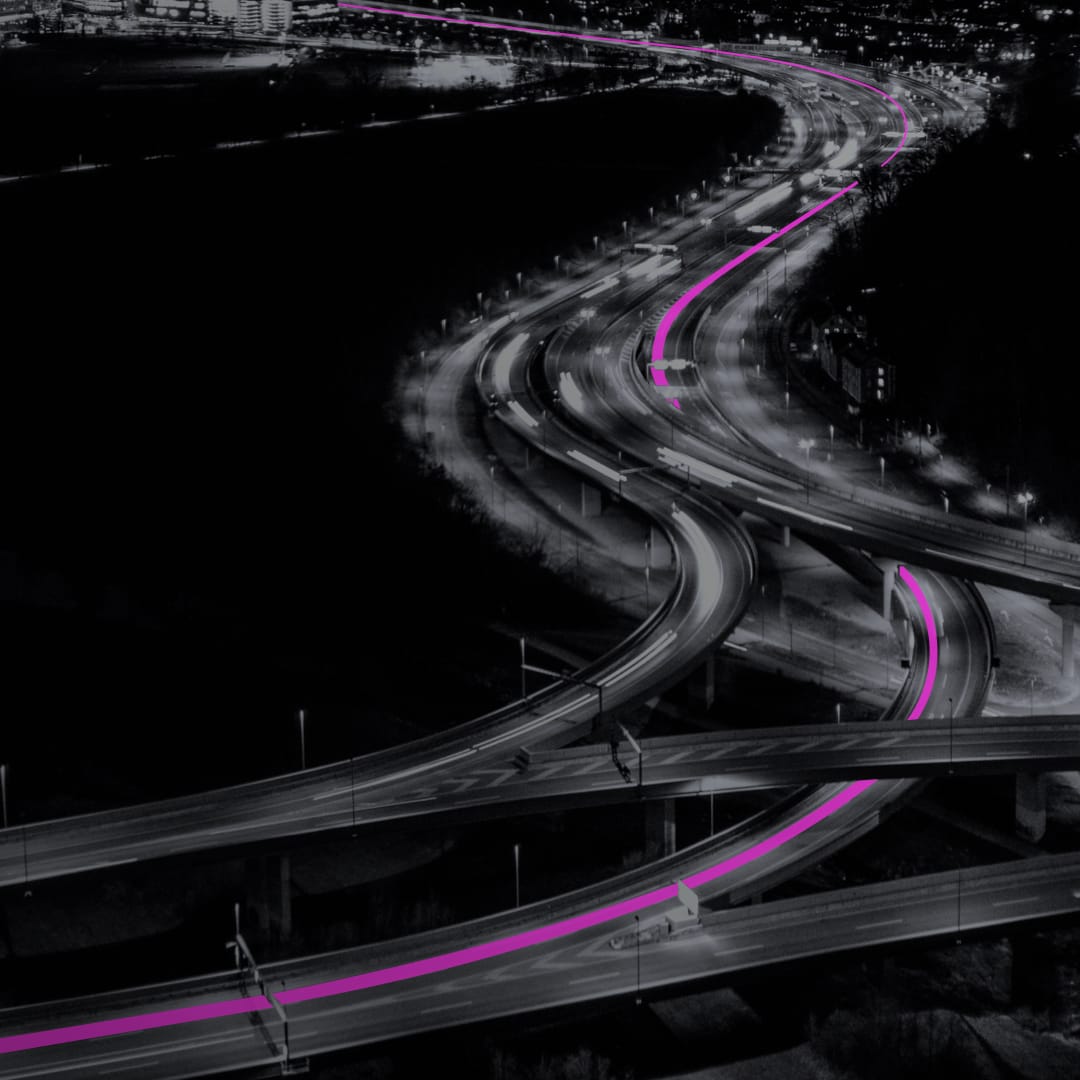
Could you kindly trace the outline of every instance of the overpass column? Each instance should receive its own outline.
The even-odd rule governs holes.
[[[256,856],[245,861],[245,876],[247,880],[249,902],[255,913],[257,929],[262,943],[267,943],[274,937],[283,942],[291,937],[292,929],[291,906],[291,870],[289,855]]]
[[[1047,774],[1017,773],[1015,783],[1015,825],[1017,834],[1033,843],[1037,843],[1043,838],[1046,828],[1046,802]]]
[[[602,498],[600,490],[581,481],[581,512],[582,518],[601,515],[602,505]]]
[[[1063,676],[1070,679],[1075,678],[1074,641],[1074,634],[1077,605],[1050,603],[1050,610],[1058,614],[1062,621],[1062,646],[1061,669]]]
[[[894,560],[886,560],[883,564],[882,601],[882,617],[887,623],[891,623],[891,604],[893,589],[899,563]]]
[[[648,551],[649,567],[654,568],[667,568],[671,563],[669,544],[665,534],[654,525],[651,524],[648,543]]]
[[[704,710],[708,710],[713,706],[715,699],[715,658],[710,653],[705,660],[704,664],[691,676],[690,685],[690,697],[693,704]]]
[[[670,799],[647,802],[646,808],[646,833],[645,854],[647,861],[674,854],[676,842],[675,801]]]

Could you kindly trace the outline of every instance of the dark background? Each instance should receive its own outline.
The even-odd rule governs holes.
[[[597,625],[605,615],[534,565],[511,556],[469,513],[451,511],[452,487],[438,474],[421,475],[387,411],[390,375],[415,344],[433,340],[444,313],[455,323],[483,292],[604,233],[688,176],[715,175],[732,150],[760,146],[779,117],[767,101],[665,91],[633,91],[575,102],[535,105],[509,111],[8,185],[3,191],[5,320],[11,361],[10,457],[16,487],[5,529],[27,605],[17,609],[16,722],[4,733],[15,815],[36,813],[48,792],[67,792],[47,811],[145,797],[296,767],[295,706],[311,709],[308,761],[327,760],[474,716],[514,691],[516,652],[485,636],[487,621]],[[75,606],[44,608],[42,574],[57,573]],[[388,713],[418,727],[381,729]]]

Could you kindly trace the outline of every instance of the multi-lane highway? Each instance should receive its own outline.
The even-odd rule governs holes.
[[[867,831],[918,787],[910,777],[953,771],[1074,763],[1078,756],[1075,722],[1052,718],[911,725],[908,717],[979,717],[989,690],[995,646],[992,622],[976,588],[951,574],[1008,584],[1057,599],[1080,593],[1080,558],[1070,550],[1019,550],[1012,534],[867,498],[833,483],[814,486],[811,511],[805,475],[726,417],[722,401],[699,410],[671,408],[672,394],[694,399],[699,316],[738,300],[751,260],[708,275],[718,285],[691,297],[711,266],[750,254],[742,230],[761,213],[792,217],[797,190],[787,180],[772,188],[763,174],[749,193],[679,232],[680,260],[657,253],[485,327],[474,380],[484,400],[496,395],[498,420],[536,450],[576,471],[587,486],[625,501],[657,524],[672,542],[678,573],[674,591],[640,629],[617,649],[576,675],[585,683],[557,686],[447,734],[347,763],[184,799],[32,826],[0,835],[0,884],[416,814],[535,808],[583,798],[635,797],[599,748],[551,751],[581,735],[604,714],[642,702],[686,676],[739,621],[758,569],[753,543],[730,509],[748,510],[813,536],[905,560],[915,572],[895,592],[895,628],[911,660],[909,676],[878,726],[808,727],[645,741],[644,772],[650,795],[668,797],[749,786],[800,786],[747,822],[649,865],[546,902],[392,942],[266,966],[255,976],[235,972],[0,1013],[0,1051],[0,1076],[196,1076],[244,1068],[467,1021],[630,992],[633,951],[612,947],[640,925],[662,939],[644,947],[643,988],[700,980],[754,965],[1076,911],[1077,859],[1051,860],[1003,875],[997,869],[873,887],[708,916],[702,929],[664,941],[665,905],[675,880],[688,882],[707,903],[733,905],[797,874]],[[786,164],[836,164],[840,153],[875,162],[889,149],[896,117],[876,95],[841,109],[802,103],[795,80],[776,78],[804,114]],[[652,366],[638,364],[642,328],[652,333]],[[729,228],[735,248],[717,256],[718,229]],[[88,1023],[106,1026],[44,1036],[41,1030]],[[660,318],[690,296],[686,308],[667,330]],[[524,770],[512,763],[522,746],[531,752]],[[442,377],[460,381],[461,369],[447,364]]]
[[[167,1028],[0,1057],[0,1075],[18,1079],[44,1076],[181,1078],[255,1067],[284,1059],[286,1042],[282,1014],[288,1020],[288,1054],[295,1059],[443,1027],[608,997],[628,996],[674,986],[702,986],[751,969],[852,950],[939,939],[1080,914],[1080,855],[1060,855],[904,879],[704,915],[701,926],[674,937],[668,933],[667,915],[679,909],[675,901],[639,924],[632,915],[539,946],[486,959],[430,977],[388,982],[360,993],[319,998],[205,1022],[186,1028]],[[240,993],[254,996],[312,977],[313,961],[290,961],[251,971],[229,973],[139,990],[141,1003],[162,1008],[210,1004]],[[376,965],[405,965],[442,947],[446,936],[440,931],[382,945],[365,947],[341,956],[342,971],[367,970]],[[49,1006],[49,1022],[64,1025],[85,1018],[89,1002],[76,999]],[[95,1017],[121,1016],[132,1000],[131,992],[94,998]],[[33,1029],[44,1017],[40,1008],[7,1012],[5,1033]],[[516,913],[521,927],[548,915],[525,907]]]

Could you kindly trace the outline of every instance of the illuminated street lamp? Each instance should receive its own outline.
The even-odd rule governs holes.
[[[1017,500],[1023,507],[1024,516],[1023,520],[1024,536],[1024,565],[1026,565],[1026,539],[1028,512],[1029,505],[1035,500],[1035,496],[1027,490],[1017,494]]]
[[[816,444],[814,438],[800,438],[798,441],[799,448],[805,451],[806,457],[806,490],[807,504],[810,500],[810,472],[809,467],[810,451]]]
[[[520,907],[520,891],[519,868],[519,861],[520,843],[515,843],[513,848],[514,852],[515,882],[515,907]]]

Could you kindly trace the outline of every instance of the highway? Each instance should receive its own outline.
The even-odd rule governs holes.
[[[485,960],[440,975],[393,982],[361,992],[285,1005],[291,1059],[377,1042],[439,1028],[600,999],[633,996],[638,988],[637,965],[640,958],[640,990],[649,996],[713,985],[754,969],[854,950],[955,938],[957,934],[998,931],[1080,913],[1080,856],[1072,853],[922,876],[704,914],[701,926],[672,937],[667,933],[666,914],[677,909],[675,902],[640,924],[640,953],[633,916],[580,931],[543,946]],[[264,1009],[256,1013],[207,1021],[194,1028],[166,1029],[74,1044],[82,1051],[73,1062],[70,1045],[0,1056],[0,1075],[14,1079],[47,1076],[117,1076],[171,1080],[263,1065],[283,1059],[285,1039],[279,1014]],[[213,1001],[241,992],[252,995],[310,977],[311,960],[262,966],[259,986],[251,973],[230,971],[188,982],[180,999],[178,984],[140,989],[138,1001],[149,1008]],[[406,964],[438,946],[438,932],[356,950],[341,958],[343,972],[379,964]],[[33,1029],[42,1022],[41,1010],[32,1008],[2,1013],[5,1034]],[[49,1005],[48,1022],[60,1025],[86,1015],[88,1002],[74,999]],[[94,998],[95,1015],[106,1016],[131,1002],[113,994],[109,1003]]]
[[[867,832],[919,788],[908,776],[949,768],[1015,765],[1028,749],[1041,761],[1075,761],[1075,723],[1049,718],[1018,747],[1017,721],[910,725],[907,717],[979,716],[989,690],[995,646],[992,623],[975,586],[951,576],[969,560],[921,547],[896,525],[905,515],[824,489],[805,511],[805,477],[744,437],[723,440],[662,399],[635,357],[644,303],[663,309],[685,293],[697,266],[716,246],[703,241],[700,252],[685,251],[678,275],[644,259],[613,279],[582,313],[585,289],[487,326],[475,383],[483,398],[496,393],[498,419],[541,453],[574,469],[595,489],[628,502],[661,526],[676,552],[678,583],[666,601],[626,643],[576,675],[603,687],[604,714],[644,701],[686,676],[740,620],[757,570],[753,544],[728,507],[789,523],[804,533],[904,559],[925,595],[898,585],[894,600],[903,616],[893,626],[911,659],[910,674],[879,725],[854,732],[806,727],[645,742],[647,780],[662,797],[726,789],[708,784],[800,785],[764,813],[671,856],[568,895],[405,939],[265,966],[258,982],[234,972],[0,1013],[0,1046],[26,1032],[254,996],[237,1016],[0,1054],[0,1076],[197,1076],[253,1066],[312,1054],[475,1020],[630,992],[635,950],[611,947],[632,930],[637,910],[648,934],[665,921],[656,893],[683,879],[714,906],[735,905],[793,876]],[[600,699],[592,686],[552,688],[444,735],[349,762],[178,800],[46,823],[0,835],[0,885],[347,825],[357,822],[486,805],[502,812],[550,779],[535,804],[581,795],[582,782],[631,795],[600,750],[551,751],[579,736],[599,717]],[[643,988],[673,985],[842,949],[955,933],[957,896],[964,930],[1075,912],[1077,859],[1063,857],[999,875],[995,867],[950,880],[943,875],[709,915],[702,930],[644,946]],[[984,570],[1034,590],[1071,590],[1080,573],[1067,554],[1025,552],[1029,566],[1018,565],[1008,538],[993,534],[976,549]],[[950,521],[932,543],[974,543],[975,525]],[[730,300],[745,283],[735,272],[710,302]],[[520,746],[533,752],[524,773],[511,763]],[[676,350],[686,346],[688,319],[671,339]]]
[[[592,724],[599,708],[598,694],[581,686],[561,686],[531,695],[526,703],[509,706],[447,733],[348,762],[207,793],[0,831],[0,887],[125,865],[131,862],[266,841],[316,830],[352,826],[353,812],[339,798],[344,789],[357,803],[357,817],[396,798],[395,787],[413,788],[427,776],[498,777],[519,745],[559,745],[574,740]],[[686,676],[701,656],[736,625],[747,605],[756,569],[756,553],[745,531],[719,502],[697,500],[692,507],[682,499],[677,479],[640,475],[621,488],[622,495],[655,520],[675,546],[680,584],[652,618],[615,651],[575,675],[604,687],[605,706],[610,712],[656,695]],[[629,275],[629,295],[618,289],[607,299],[610,306],[634,304],[653,288],[646,275]],[[591,441],[564,431],[566,463],[599,462],[591,453]],[[431,390],[438,393],[442,379],[452,396],[463,372],[448,363],[434,377]],[[485,328],[489,339],[512,329],[507,319]],[[480,364],[477,379],[482,384],[489,368]],[[820,136],[811,155],[821,153]],[[561,318],[562,308],[546,317]]]

